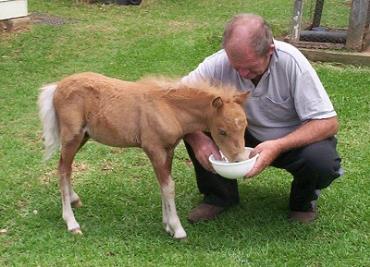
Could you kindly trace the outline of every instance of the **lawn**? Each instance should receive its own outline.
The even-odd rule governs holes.
[[[291,176],[283,171],[270,168],[251,181],[240,181],[241,204],[220,216],[216,221],[191,225],[186,220],[187,212],[201,200],[196,185],[193,170],[182,143],[176,150],[173,173],[176,184],[176,202],[179,215],[189,238],[185,241],[176,241],[166,234],[161,223],[161,203],[159,189],[149,161],[141,150],[111,148],[90,141],[78,154],[74,166],[74,185],[85,206],[74,212],[84,232],[84,236],[75,236],[68,233],[61,215],[61,204],[56,171],[57,155],[46,163],[42,161],[41,125],[38,118],[36,104],[39,86],[76,72],[92,71],[127,80],[135,80],[147,74],[163,74],[179,78],[193,69],[207,56],[219,49],[224,23],[233,15],[242,11],[260,14],[270,22],[277,37],[288,33],[293,1],[284,0],[266,1],[239,0],[231,1],[202,0],[198,1],[148,0],[139,6],[85,5],[69,1],[29,0],[29,11],[63,19],[64,24],[34,24],[30,30],[18,33],[0,35],[0,227],[0,266],[370,266],[370,152],[370,68],[318,63],[314,65],[335,106],[341,124],[338,147],[346,174],[323,192],[319,202],[320,218],[309,226],[286,221]],[[325,18],[325,22],[343,26],[347,18],[347,1],[329,1],[336,9],[335,16]]]

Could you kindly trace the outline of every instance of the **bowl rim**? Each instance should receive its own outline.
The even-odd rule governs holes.
[[[248,159],[243,161],[235,162],[226,162],[214,159],[214,155],[212,153],[208,158],[211,163],[220,166],[236,166],[245,164],[246,162],[254,160],[255,158],[259,156],[259,153],[256,154],[256,155],[251,158]],[[245,149],[252,150],[254,149],[250,147],[245,147]]]

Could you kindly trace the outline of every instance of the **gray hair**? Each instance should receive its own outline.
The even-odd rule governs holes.
[[[242,27],[248,30],[249,34],[245,39],[247,45],[255,50],[256,54],[261,56],[266,55],[269,50],[270,46],[273,42],[273,38],[271,29],[267,22],[261,17],[257,15],[251,14],[240,14],[235,16],[226,24],[223,36],[223,40],[222,44],[223,48],[227,47],[227,46],[233,38],[237,28],[241,28]]]

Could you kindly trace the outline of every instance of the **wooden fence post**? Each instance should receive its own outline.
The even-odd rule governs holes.
[[[365,48],[365,40],[366,30],[368,30],[369,24],[368,20],[369,0],[352,0],[351,14],[349,20],[349,26],[347,32],[346,48],[349,49],[360,51]]]
[[[300,41],[299,40],[301,28],[301,24],[303,13],[303,0],[295,0],[292,23],[291,36],[290,38],[292,43]]]

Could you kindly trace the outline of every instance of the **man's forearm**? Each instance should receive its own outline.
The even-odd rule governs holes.
[[[189,144],[190,144],[192,147],[195,141],[199,140],[199,138],[204,136],[205,134],[201,131],[197,131],[197,132],[186,134],[188,135],[185,135],[183,139]]]
[[[326,119],[318,119],[309,121],[301,126],[297,129],[291,133],[284,137],[277,139],[280,149],[284,151],[300,147],[316,142],[323,140],[336,134],[338,130],[338,122],[337,117],[333,117]]]

